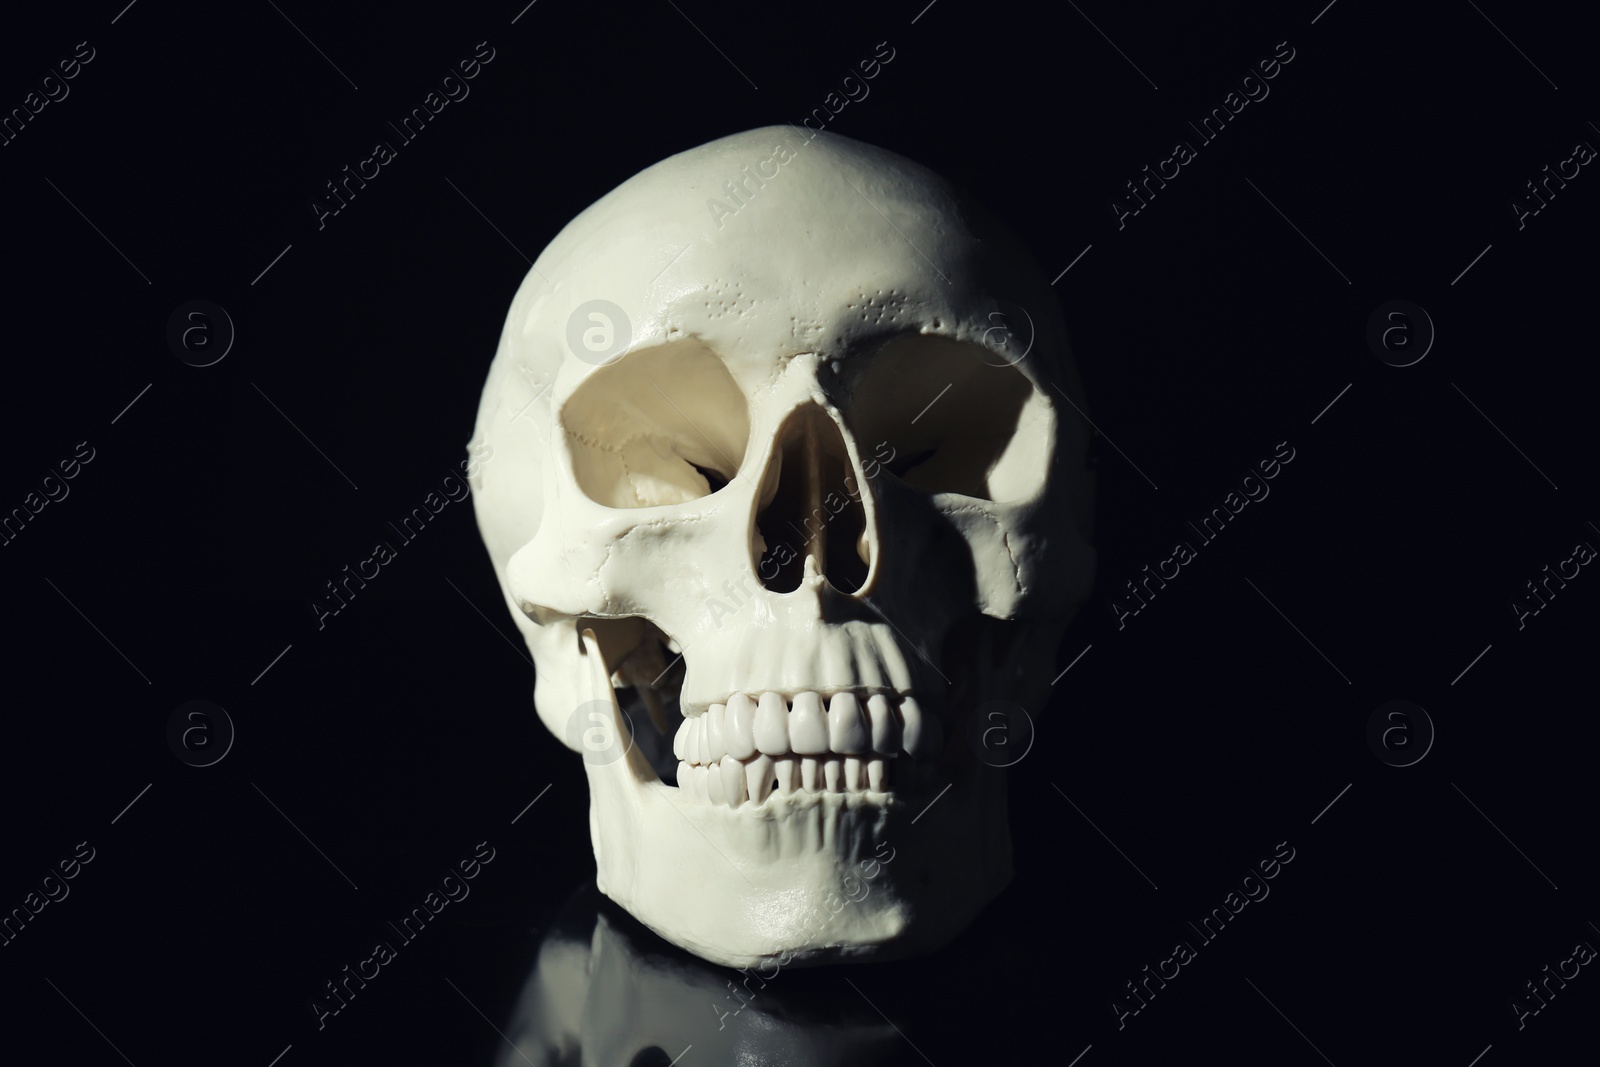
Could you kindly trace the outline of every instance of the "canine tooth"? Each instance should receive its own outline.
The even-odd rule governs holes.
[[[868,724],[862,713],[859,701],[853,693],[839,692],[832,697],[827,715],[829,746],[833,753],[860,753],[870,750],[870,737]]]
[[[746,794],[745,768],[740,761],[729,755],[725,755],[721,758],[718,773],[721,780],[724,802],[731,808],[737,807],[744,801]]]
[[[772,756],[787,755],[790,751],[787,704],[781,694],[768,691],[760,695],[754,719],[753,734],[755,744],[762,753]]]
[[[809,691],[796,694],[792,702],[789,725],[790,743],[795,753],[803,755],[818,756],[828,753],[828,730],[819,695]]]
[[[799,760],[793,757],[787,757],[774,760],[774,774],[779,792],[786,795],[794,793],[798,784]]]
[[[727,702],[722,724],[723,739],[729,754],[740,760],[749,760],[756,752],[753,729],[756,708],[754,703],[746,694],[738,693],[731,696]]]
[[[861,792],[864,784],[864,773],[863,762],[859,757],[850,756],[843,759],[844,782],[846,790],[850,792]]]
[[[721,704],[713,704],[706,715],[707,726],[708,749],[711,763],[718,763],[728,752],[725,736],[724,724],[725,720],[725,706]]]
[[[889,699],[885,694],[872,694],[867,700],[866,711],[870,724],[871,746],[872,751],[892,755],[899,751],[901,743],[901,727]]]
[[[823,770],[827,791],[831,793],[838,793],[842,791],[840,760],[835,759],[828,759],[823,762]]]
[[[899,709],[902,725],[902,748],[908,755],[918,758],[930,757],[935,754],[939,740],[940,727],[936,716],[927,716],[913,697],[907,696],[901,699]]]
[[[745,785],[750,802],[757,805],[763,803],[773,788],[775,771],[773,758],[763,755],[759,755],[744,765]]]
[[[885,768],[885,760],[878,758],[867,760],[867,771],[868,783],[870,791],[879,793],[884,792]]]
[[[804,791],[808,793],[818,793],[818,759],[807,757],[799,760],[802,784]]]
[[[692,768],[690,764],[680,759],[677,769],[677,774],[676,779],[679,789],[687,793],[692,784]]]
[[[714,805],[721,805],[725,804],[724,781],[720,766],[706,766],[707,800]]]
[[[680,724],[676,732],[673,743],[673,752],[676,758],[682,761],[687,760],[687,751],[686,744],[691,732],[691,720],[685,718]]]

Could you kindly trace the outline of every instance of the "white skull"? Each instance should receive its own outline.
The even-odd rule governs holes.
[[[771,127],[724,138],[657,163],[624,183],[571,221],[543,252],[515,296],[484,391],[472,447],[495,457],[473,479],[478,522],[503,592],[536,663],[535,705],[545,725],[586,758],[599,889],[665,938],[711,961],[738,966],[900,956],[933,950],[958,933],[1011,877],[1004,775],[970,743],[977,706],[997,699],[1041,709],[1063,627],[1086,595],[1092,575],[1087,429],[1059,401],[1079,391],[1052,292],[1014,238],[925,167],[844,137]]]

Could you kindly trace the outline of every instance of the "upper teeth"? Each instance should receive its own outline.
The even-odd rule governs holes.
[[[891,758],[901,752],[920,760],[938,755],[940,727],[938,717],[926,714],[913,696],[879,692],[863,697],[852,691],[839,691],[826,698],[810,690],[789,697],[770,691],[753,696],[736,692],[724,703],[712,704],[703,714],[691,715],[680,724],[672,748],[679,761],[710,766],[728,755],[745,762],[759,753],[770,757],[877,754],[881,758]]]

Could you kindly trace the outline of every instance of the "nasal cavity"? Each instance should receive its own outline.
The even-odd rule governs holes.
[[[838,425],[821,406],[809,404],[796,410],[784,423],[763,480],[756,526],[764,546],[756,570],[765,587],[781,594],[800,587],[807,557],[813,559],[816,570],[839,591],[852,594],[863,586],[871,563],[861,485]]]

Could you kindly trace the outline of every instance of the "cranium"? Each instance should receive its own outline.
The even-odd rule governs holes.
[[[1086,427],[1062,403],[1077,387],[1054,294],[1012,236],[938,176],[901,156],[838,136],[774,127],[731,136],[669,158],[634,176],[579,215],[546,248],[514,297],[482,398],[472,446],[493,448],[473,483],[478,523],[505,597],[536,663],[535,707],[545,725],[585,757],[598,888],[659,934],[706,959],[735,966],[898,956],[928,951],[950,940],[1011,878],[1004,773],[979,758],[977,708],[1001,700],[1040,710],[1063,627],[1087,593],[1093,571]]]

